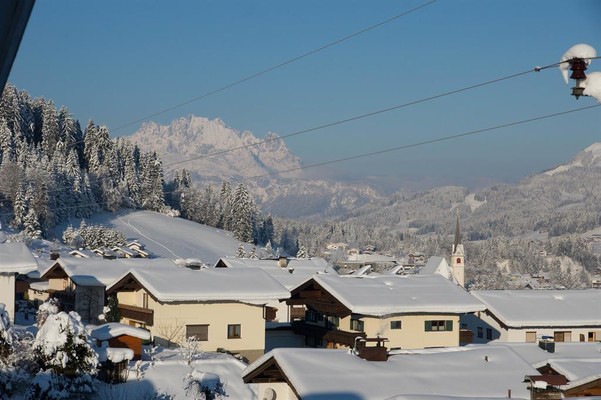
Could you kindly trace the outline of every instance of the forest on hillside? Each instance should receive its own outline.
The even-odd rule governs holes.
[[[265,244],[274,239],[271,218],[262,218],[253,199],[243,183],[232,189],[230,182],[224,182],[219,190],[209,185],[201,189],[193,187],[188,173],[184,170],[177,172],[173,181],[165,182],[162,164],[156,152],[144,152],[125,138],[111,139],[108,128],[89,121],[84,130],[65,106],[57,109],[53,102],[40,98],[31,98],[28,93],[7,85],[0,100],[0,221],[31,238],[52,238],[52,230],[58,224],[70,218],[85,218],[102,211],[113,212],[123,208],[151,210],[185,218],[212,226],[233,231],[240,241]],[[279,237],[285,245],[289,239]]]

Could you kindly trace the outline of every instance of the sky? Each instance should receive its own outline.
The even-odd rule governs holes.
[[[101,1],[37,0],[8,81],[35,96],[53,100],[56,106],[65,105],[84,126],[89,119],[109,127],[114,137],[133,134],[141,124],[125,125],[230,84],[431,1],[427,0],[388,1],[324,0],[285,1],[277,0]],[[236,130],[248,130],[262,138],[268,131],[284,135],[452,91],[558,62],[563,53],[574,44],[587,43],[601,51],[601,2],[582,0],[572,2],[549,0],[521,1],[438,0],[417,11],[253,79],[149,119],[162,124],[190,114],[221,119]],[[546,120],[307,170],[310,176],[369,182],[391,189],[429,187],[456,183],[476,188],[500,182],[513,182],[570,160],[580,150],[601,139],[601,107]],[[344,124],[286,139],[287,146],[307,165],[468,132],[596,104],[593,98],[574,99],[556,67]],[[588,71],[601,71],[601,60],[595,60]]]

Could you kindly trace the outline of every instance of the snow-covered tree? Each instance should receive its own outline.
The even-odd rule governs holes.
[[[67,313],[60,312],[56,314],[49,314],[37,334],[33,346],[40,367],[44,370],[50,370],[57,374],[72,376],[97,373],[98,357],[92,346],[89,336],[78,314],[74,312]]]
[[[240,243],[238,246],[237,255],[236,253],[236,258],[246,258],[246,255],[245,250],[243,244]]]
[[[118,307],[118,299],[116,295],[109,295],[107,299],[107,304],[106,308],[107,308],[106,312],[104,313],[106,322],[120,322],[121,316]]]
[[[309,255],[305,247],[301,245],[300,244],[298,251],[296,255],[296,258],[303,259],[305,259],[309,258]]]
[[[184,377],[184,387],[187,397],[197,400],[211,400],[220,399],[226,396],[225,387],[219,376],[212,373],[203,372],[195,369]]]

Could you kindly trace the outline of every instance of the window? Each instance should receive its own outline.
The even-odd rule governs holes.
[[[483,338],[483,328],[481,327],[477,327],[477,338]]]
[[[492,330],[491,328],[487,328],[486,331],[486,339],[488,340],[492,340]]]
[[[351,319],[350,324],[350,330],[362,332],[364,331],[364,321],[357,319]]]
[[[338,328],[339,326],[340,318],[337,316],[327,316],[326,321],[327,319],[327,326],[330,328],[334,328],[334,327]]]
[[[588,332],[588,340],[589,342],[593,342],[597,340],[596,337],[596,332]]]
[[[451,320],[432,320],[430,321],[425,321],[425,331],[452,331],[453,329],[453,321]]]
[[[571,332],[567,331],[558,331],[554,332],[554,341],[557,342],[570,342],[571,340]]]
[[[321,337],[310,336],[306,336],[308,337],[305,337],[305,345],[309,347],[323,347],[323,341]]]
[[[536,342],[536,331],[527,331],[526,334],[526,342],[531,343],[532,343]]]
[[[196,337],[196,340],[203,341],[208,341],[208,331],[209,325],[207,324],[203,324],[199,325],[186,325],[186,338]]]
[[[457,258],[456,260],[456,264],[461,264],[462,263],[461,258]]]
[[[239,324],[230,324],[229,323],[227,333],[228,331],[228,339],[236,339],[241,338],[241,325]]]
[[[305,320],[309,322],[315,322],[322,321],[323,319],[323,315],[316,311],[312,310],[307,310],[305,316]]]
[[[396,320],[394,321],[390,321],[390,328],[391,330],[396,329],[402,329],[402,321],[400,320]]]

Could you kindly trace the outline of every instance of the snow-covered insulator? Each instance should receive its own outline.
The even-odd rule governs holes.
[[[572,72],[570,79],[575,79],[576,83],[574,87],[572,87],[572,94],[577,99],[583,94],[584,90],[582,83],[586,78],[585,70],[587,69],[587,63],[584,59],[580,58],[574,58],[570,60],[569,59],[570,69]]]

